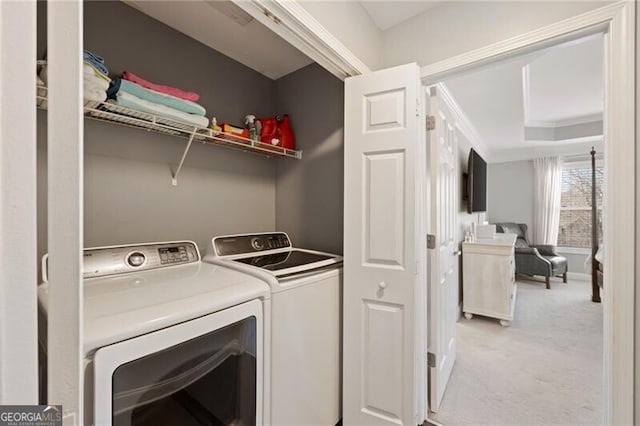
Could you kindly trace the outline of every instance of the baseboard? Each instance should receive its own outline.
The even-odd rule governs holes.
[[[567,272],[567,277],[568,279],[586,281],[590,281],[591,279],[591,275],[586,273],[571,272]]]

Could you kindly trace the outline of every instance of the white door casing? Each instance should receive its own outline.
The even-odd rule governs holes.
[[[420,356],[416,357],[416,304],[420,251],[425,245],[416,244],[416,237],[424,242],[424,235],[416,235],[416,215],[423,214],[417,209],[423,204],[416,192],[416,173],[420,174],[419,163],[425,159],[416,153],[421,131],[419,97],[420,93],[419,70],[416,64],[410,64],[346,79],[345,84],[345,188],[344,287],[343,420],[345,425],[415,425],[419,419],[414,391],[418,388],[416,381],[425,380],[416,374]]]
[[[36,55],[37,15],[35,2],[6,2],[0,2],[0,49],[2,60],[0,64],[0,141],[0,261],[0,349],[0,405],[25,404],[38,404],[37,313],[37,267],[36,213],[37,209],[36,178],[37,174],[36,113],[35,107]]]
[[[429,394],[430,410],[437,413],[454,365],[456,354],[456,324],[458,313],[458,243],[456,238],[457,220],[457,140],[454,116],[440,96],[438,86],[434,86],[429,89],[429,115],[433,120],[434,128],[427,132],[429,158],[430,194],[430,214],[429,233],[435,237],[435,247],[428,251],[430,276],[429,283],[428,314],[429,331],[428,335],[429,365]]]
[[[47,186],[48,277],[50,282],[47,321],[48,404],[63,405],[63,422],[65,426],[83,424],[84,373],[83,364],[83,297],[82,274],[83,244],[84,151],[83,70],[82,60],[83,44],[83,1],[47,2],[48,115],[47,122]]]

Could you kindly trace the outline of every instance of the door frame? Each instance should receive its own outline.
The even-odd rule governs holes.
[[[635,119],[635,3],[623,0],[558,22],[421,68],[422,85],[432,85],[447,77],[504,59],[595,33],[605,33],[605,82],[605,137],[610,141],[605,148],[607,164],[615,164],[616,168],[608,167],[606,210],[616,214],[605,216],[605,241],[616,241],[605,246],[605,255],[611,266],[605,269],[605,282],[616,282],[616,286],[604,293],[604,424],[634,424],[634,413],[635,305],[636,256],[636,243],[640,245],[635,219],[637,203],[636,190],[640,185],[636,182]],[[249,13],[341,79],[369,71],[365,65],[301,6],[280,0],[253,0],[245,3],[234,0]],[[638,269],[640,274],[640,258],[638,258]],[[610,309],[615,302],[616,310]]]
[[[595,33],[605,33],[605,141],[605,168],[608,172],[606,190],[605,211],[616,213],[604,215],[605,241],[616,244],[605,244],[605,256],[609,263],[605,269],[605,282],[617,284],[604,291],[603,393],[604,424],[634,424],[634,407],[635,267],[636,256],[635,249],[636,230],[635,215],[636,185],[635,169],[635,3],[622,1],[544,27],[512,38],[420,68],[423,85],[435,84],[444,78],[485,65]]]

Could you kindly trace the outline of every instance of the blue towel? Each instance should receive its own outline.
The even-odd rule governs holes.
[[[83,55],[83,60],[88,62],[101,72],[108,76],[108,70],[104,62],[103,58],[87,50],[84,50]]]
[[[124,79],[119,78],[112,81],[107,93],[109,98],[113,99],[117,98],[117,94],[121,92],[126,92],[144,100],[169,107],[186,113],[201,116],[205,116],[206,112],[205,108],[198,104],[193,102],[177,98],[173,96],[153,91],[145,88],[139,85]]]

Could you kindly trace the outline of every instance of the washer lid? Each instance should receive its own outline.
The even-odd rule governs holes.
[[[294,249],[289,251],[239,258],[234,258],[233,261],[243,263],[272,271],[277,271],[296,267],[304,265],[308,265],[329,260],[333,260],[337,257],[332,255],[316,253]]]
[[[236,305],[253,299],[270,297],[268,284],[252,276],[220,266],[196,262],[183,265],[84,280],[84,351],[88,353],[100,347],[163,328]],[[39,289],[39,300],[42,308],[47,311],[48,290],[52,283],[42,283]]]

